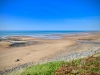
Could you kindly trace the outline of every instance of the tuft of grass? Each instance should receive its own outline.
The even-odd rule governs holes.
[[[90,71],[96,72],[100,71],[98,68],[90,68]]]
[[[23,72],[22,73],[21,75],[54,75],[55,70],[56,70],[62,65],[63,61],[56,61],[54,62],[50,62],[42,64],[39,64],[29,67]]]

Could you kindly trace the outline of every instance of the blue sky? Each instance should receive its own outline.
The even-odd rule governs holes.
[[[0,30],[100,30],[100,0],[0,0]]]

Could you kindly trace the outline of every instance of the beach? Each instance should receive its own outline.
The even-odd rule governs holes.
[[[59,38],[55,39],[55,38],[50,39],[52,38],[47,39],[42,37],[38,37],[24,36],[8,36],[6,40],[1,40],[0,43],[0,70],[10,69],[19,65],[31,62],[33,63],[31,64],[36,63],[41,63],[50,61],[65,60],[70,60],[83,57],[88,56],[100,51],[100,32],[90,33],[87,32],[87,33],[68,34],[59,35],[57,34],[49,35],[52,36],[59,36],[63,38]]]

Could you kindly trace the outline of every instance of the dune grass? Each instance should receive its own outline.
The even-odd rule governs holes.
[[[63,61],[58,61],[50,62],[42,64],[39,64],[29,67],[22,72],[21,75],[92,75],[90,74],[95,75],[95,74],[98,75],[100,74],[100,53],[98,53],[96,54],[93,56],[92,56],[85,58],[74,60],[69,62]]]
[[[56,70],[55,75],[100,75],[100,53],[98,53],[94,55],[89,57],[80,59],[74,60],[70,62],[66,62]]]
[[[28,67],[24,72],[23,71],[21,75],[54,75],[55,70],[56,70],[62,65],[63,61],[57,61],[53,62],[50,62],[42,64],[39,64],[34,66]]]

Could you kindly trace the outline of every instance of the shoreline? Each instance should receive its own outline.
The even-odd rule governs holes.
[[[82,34],[66,35],[61,36],[64,38],[60,39],[45,39],[41,38],[25,37],[21,36],[22,40],[27,41],[37,41],[42,42],[42,44],[38,44],[34,45],[34,44],[28,46],[22,47],[14,47],[10,48],[6,47],[0,49],[0,60],[3,60],[0,62],[0,66],[2,67],[0,70],[2,69],[3,70],[8,71],[6,72],[17,69],[18,68],[13,66],[20,64],[19,66],[19,70],[21,67],[25,67],[29,65],[27,64],[31,64],[32,65],[35,61],[36,63],[45,62],[59,60],[67,60],[72,58],[70,57],[74,58],[76,55],[76,59],[78,57],[80,57],[80,55],[84,55],[86,50],[86,53],[87,55],[84,56],[92,55],[91,54],[95,53],[95,51],[100,51],[99,48],[100,50],[100,43],[96,44],[93,42],[100,42],[100,34],[96,33],[95,34],[85,33]],[[86,41],[88,40],[89,43],[83,43],[80,41]],[[15,62],[16,59],[21,59],[17,62]],[[81,43],[77,43],[77,41],[81,42]],[[12,67],[12,69],[7,69],[11,67]],[[6,65],[6,68],[3,67]],[[91,49],[92,47],[93,49],[93,50]],[[2,64],[3,62],[4,64],[4,65]],[[83,52],[82,54],[80,53]],[[0,72],[1,74],[1,70]],[[29,58],[31,59],[28,59]],[[31,62],[33,63],[30,63]],[[12,65],[13,64],[15,65]]]
[[[56,32],[59,32],[59,31],[51,31],[51,32],[55,32],[55,33],[39,33],[39,34],[36,34],[36,33],[35,34],[33,33],[34,34],[28,35],[28,34],[25,34],[23,35],[23,34],[16,34],[16,35],[13,33],[12,35],[11,34],[10,35],[8,30],[8,35],[6,34],[5,33],[3,34],[3,32],[2,32],[3,35],[0,35],[0,38],[3,38],[4,37],[5,38],[5,37],[32,37],[32,38],[42,38],[43,36],[63,36],[63,35],[77,35],[77,34],[87,34],[88,33],[88,34],[95,34],[95,33],[100,33],[100,31],[61,31],[61,33],[56,33]],[[36,31],[36,32],[40,32],[40,31]],[[32,31],[35,32],[35,31]],[[45,32],[45,31],[42,31]],[[23,32],[25,32],[23,31]],[[16,31],[17,32],[17,31]],[[18,31],[19,32],[19,31]],[[11,33],[11,32],[10,32]],[[63,33],[64,32],[64,33]],[[5,35],[4,34],[5,34]]]

